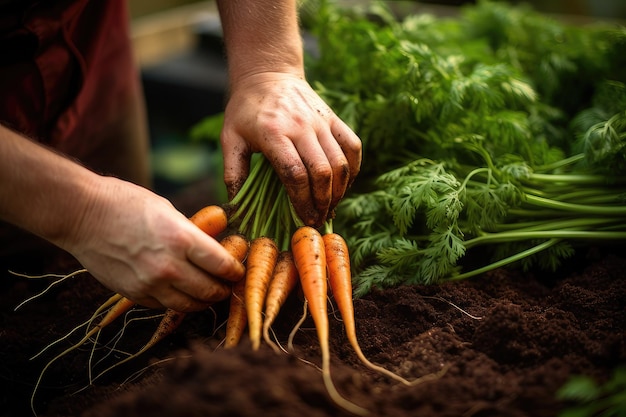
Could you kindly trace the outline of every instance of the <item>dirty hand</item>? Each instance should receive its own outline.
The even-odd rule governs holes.
[[[231,282],[241,279],[244,273],[244,267],[215,240],[204,233],[165,199],[139,186],[114,178],[102,177],[102,185],[97,185],[89,209],[75,222],[76,226],[62,246],[76,257],[87,270],[105,286],[146,307],[157,308],[165,307],[184,312],[206,309],[210,304],[227,298],[231,292]]]
[[[241,187],[249,172],[251,155],[255,152],[262,152],[272,165],[283,183],[297,213],[306,224],[320,226],[342,198],[360,170],[361,158],[361,141],[353,131],[333,112],[304,79],[293,74],[273,72],[250,74],[234,86],[225,113],[225,120],[221,138],[224,156],[224,179],[231,199]]]

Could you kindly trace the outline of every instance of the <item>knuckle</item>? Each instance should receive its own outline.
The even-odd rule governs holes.
[[[241,274],[243,274],[243,268],[240,262],[235,259],[231,257],[224,257],[217,262],[215,266],[215,275],[221,278],[224,278],[230,280],[235,279],[239,279]]]
[[[193,301],[197,303],[212,303],[220,301],[228,297],[231,292],[231,287],[213,276],[209,274],[204,277],[205,279],[202,286],[193,292],[193,299],[188,300],[191,302]]]
[[[350,173],[350,167],[348,162],[346,158],[341,158],[335,166],[334,175],[333,179],[342,184],[348,181]]]
[[[332,167],[328,164],[324,163],[316,164],[310,167],[310,173],[316,182],[325,183],[330,183],[331,179],[332,179],[333,173]]]
[[[170,260],[163,259],[155,261],[153,279],[148,282],[147,281],[147,285],[154,287],[165,281],[170,281],[180,276],[180,269],[175,263]]]
[[[230,295],[231,291],[230,287],[222,283],[213,283],[212,285],[208,285],[206,289],[206,293],[204,295],[203,300],[207,302],[215,302],[220,301],[226,299]]]
[[[281,167],[281,172],[283,177],[283,181],[287,184],[293,186],[302,186],[308,184],[308,177],[306,169],[302,165],[298,164],[288,164]]]

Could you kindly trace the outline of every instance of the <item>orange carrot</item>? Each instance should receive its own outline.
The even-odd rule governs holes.
[[[358,358],[369,368],[376,371],[384,374],[407,385],[411,385],[411,382],[400,376],[380,366],[374,364],[367,359],[363,353],[358,342],[354,314],[354,309],[352,297],[352,288],[349,252],[347,244],[341,235],[334,233],[327,233],[323,237],[328,268],[328,278],[333,296],[342,317],[347,337],[356,353]]]
[[[208,205],[201,209],[191,216],[190,220],[199,228],[212,237],[216,237],[226,229],[228,224],[228,219],[227,214],[221,206],[217,205]]]
[[[232,290],[230,298],[229,313],[226,326],[225,347],[230,348],[236,346],[244,333],[247,323],[247,319],[244,302],[245,276],[244,278],[234,284]],[[250,247],[249,241],[242,234],[235,234],[227,236],[221,240],[221,244],[227,249],[227,251],[242,263],[246,260]]]
[[[234,257],[238,260],[243,263],[248,255],[249,247],[250,246],[248,241],[243,235],[239,234],[231,234],[221,239],[220,242],[225,249]]]
[[[315,324],[322,355],[322,373],[325,385],[332,400],[339,406],[356,415],[364,415],[369,414],[367,410],[343,398],[335,388],[330,375],[329,323],[327,309],[327,297],[326,258],[324,244],[321,234],[315,228],[304,226],[297,229],[292,236],[291,247],[303,291],[309,307],[309,311]]]
[[[89,332],[93,335],[94,331],[100,330],[104,327],[112,323],[116,319],[126,312],[130,310],[135,304],[135,302],[125,297],[121,297],[111,308],[100,322]]]
[[[229,313],[226,326],[226,332],[224,346],[226,348],[232,348],[237,346],[243,335],[247,324],[247,313],[245,308],[244,297],[245,283],[246,279],[244,278],[233,285],[231,296],[230,298]]]
[[[226,333],[224,347],[229,348],[235,347],[239,342],[244,333],[247,322],[247,318],[244,301],[245,277],[233,285],[232,291],[230,299],[229,312],[226,327]],[[244,262],[248,254],[250,246],[246,238],[243,235],[237,234],[226,236],[220,243],[239,261]]]
[[[144,352],[166,337],[174,332],[174,330],[178,328],[186,315],[185,313],[179,312],[172,309],[166,309],[166,310],[157,328],[147,343],[136,353],[125,359],[124,361],[126,361],[133,357],[137,356]]]
[[[271,278],[278,258],[279,250],[274,240],[268,237],[259,237],[252,240],[246,264],[246,270],[244,296],[249,332],[253,350],[257,350],[260,346],[262,325],[262,314],[268,287]]]
[[[263,324],[263,334],[264,340],[278,353],[279,349],[270,339],[269,334],[269,330],[285,301],[296,285],[298,281],[298,273],[294,262],[292,252],[284,250],[280,252],[267,293],[265,308],[265,318]]]

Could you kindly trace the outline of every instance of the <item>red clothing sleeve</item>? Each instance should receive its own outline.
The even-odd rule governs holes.
[[[0,0],[0,123],[31,138],[46,144],[76,159],[97,172],[115,175],[148,186],[150,182],[148,160],[149,154],[143,97],[131,45],[126,0],[70,0],[42,1],[22,0],[12,1]],[[0,255],[6,242],[12,240],[0,223]]]

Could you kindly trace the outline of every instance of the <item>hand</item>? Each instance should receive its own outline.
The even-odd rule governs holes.
[[[227,298],[231,292],[230,282],[240,280],[244,273],[243,265],[232,257],[218,242],[201,231],[166,200],[139,186],[113,178],[102,177],[102,186],[97,186],[89,207],[80,218],[63,246],[73,254],[89,272],[105,286],[146,307],[157,308],[165,307],[183,312],[203,310],[213,303]]]
[[[307,225],[320,226],[330,215],[358,174],[361,162],[361,141],[351,129],[336,115],[303,78],[291,73],[264,72],[249,75],[239,80],[233,87],[225,113],[225,121],[221,139],[224,156],[224,177],[230,199],[238,192],[248,175],[252,153],[261,152],[268,158],[284,185],[298,215]]]

